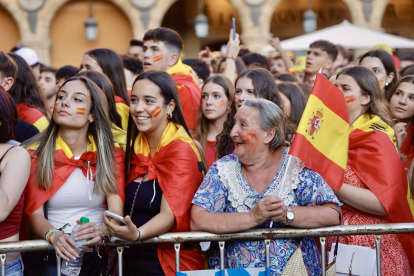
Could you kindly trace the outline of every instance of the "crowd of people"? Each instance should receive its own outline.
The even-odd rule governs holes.
[[[386,189],[404,189],[402,180],[408,177],[411,193],[414,176],[414,57],[396,57],[387,45],[380,45],[353,60],[346,48],[323,40],[312,42],[306,55],[291,60],[282,48],[277,37],[270,41],[279,54],[271,58],[241,48],[239,38],[231,29],[225,55],[218,57],[207,47],[195,58],[181,59],[183,44],[178,32],[167,28],[148,30],[142,40],[132,40],[127,54],[119,54],[109,49],[92,49],[79,58],[80,67],[67,66],[56,68],[42,65],[34,50],[26,47],[14,47],[11,53],[0,52],[0,243],[43,238],[55,247],[53,251],[7,254],[6,276],[55,275],[57,268],[55,253],[67,262],[79,257],[75,248],[79,246],[69,234],[82,216],[90,219],[77,230],[75,240],[87,240],[83,245],[88,246],[79,275],[103,275],[115,267],[112,253],[99,246],[113,237],[129,241],[140,241],[168,232],[206,231],[213,233],[231,233],[257,228],[281,227],[316,228],[327,226],[412,222],[411,210],[392,210],[393,202],[406,200],[406,194],[395,196],[386,204],[373,186],[382,184]],[[335,190],[316,172],[306,167],[300,159],[288,153],[319,71],[337,86],[347,100],[350,134],[348,161],[341,190]],[[124,257],[125,275],[175,275],[175,251],[171,244],[149,245],[128,247]],[[294,253],[300,247],[307,275],[320,275],[322,267],[319,238],[270,240],[270,275],[281,275]],[[381,267],[383,275],[414,275],[414,244],[412,235],[404,238],[390,233],[381,239]],[[265,241],[243,241],[226,242],[225,268],[244,268],[265,267]],[[200,251],[199,243],[185,243],[181,246],[180,271],[220,268],[218,243],[214,243]],[[375,248],[375,236],[327,238],[328,252],[334,242]],[[358,148],[375,145],[387,161],[377,159],[378,171],[375,176],[366,166],[374,156],[358,154]],[[367,135],[356,137],[356,131],[373,123],[386,135],[384,140]],[[379,180],[381,169],[389,171],[396,179]],[[125,224],[103,213],[105,209],[125,218]],[[393,214],[397,211],[404,214],[397,220]]]

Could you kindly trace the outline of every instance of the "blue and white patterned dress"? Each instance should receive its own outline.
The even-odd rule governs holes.
[[[192,203],[201,207],[210,212],[219,213],[249,212],[257,202],[260,199],[270,195],[275,195],[283,198],[286,206],[312,206],[332,203],[338,206],[342,205],[336,197],[334,193],[319,174],[305,167],[303,163],[297,158],[287,154],[290,149],[286,149],[278,172],[268,187],[260,195],[249,186],[242,174],[241,163],[236,155],[230,154],[215,162],[209,170],[194,197]],[[246,240],[242,241],[226,242],[225,268],[240,268],[265,267],[265,246],[264,241]],[[301,239],[284,239],[272,240],[270,246],[271,263],[271,275],[280,275],[291,256],[297,248]],[[302,242],[302,249],[304,261],[308,271],[308,275],[321,275],[321,258],[313,238],[304,238]],[[212,243],[209,261],[210,269],[219,269],[219,252],[217,243]],[[270,228],[270,218],[262,224],[254,228]],[[290,184],[281,185],[286,170],[285,182]],[[280,223],[274,223],[272,227],[281,227]],[[291,161],[287,168],[289,157]]]

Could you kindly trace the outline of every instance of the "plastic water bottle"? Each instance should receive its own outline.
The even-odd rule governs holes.
[[[72,230],[71,235],[73,239],[77,242],[78,246],[78,248],[73,248],[77,253],[79,256],[76,260],[70,259],[69,261],[63,260],[63,263],[61,268],[61,272],[63,275],[72,276],[76,276],[80,274],[83,258],[83,256],[85,252],[87,247],[81,246],[82,243],[86,242],[86,240],[82,240],[76,241],[75,236],[77,232],[77,229],[84,224],[89,222],[89,218],[83,217],[80,218],[80,223],[75,226]]]

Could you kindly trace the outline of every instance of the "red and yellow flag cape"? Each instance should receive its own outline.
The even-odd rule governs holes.
[[[357,175],[364,182],[380,201],[388,213],[394,223],[403,223],[414,222],[414,204],[407,179],[406,172],[395,147],[394,140],[394,130],[377,116],[366,114],[359,117],[352,125],[350,129],[348,164]],[[414,266],[414,235],[410,234],[401,234],[397,235],[409,258],[412,265]]]
[[[36,185],[35,176],[35,171],[38,160],[38,156],[35,154],[35,150],[38,148],[38,144],[34,144],[28,148],[29,153],[31,153],[31,172],[27,186],[27,191],[24,212],[22,227],[22,231],[26,232],[30,215],[52,197],[66,181],[75,168],[80,167],[84,175],[86,176],[88,167],[87,161],[90,161],[90,167],[92,170],[94,176],[96,172],[97,156],[97,148],[91,133],[88,137],[91,144],[88,147],[87,151],[81,155],[80,159],[75,160],[69,147],[58,134],[56,141],[56,148],[54,156],[54,170],[52,182],[54,186],[50,189],[46,190],[39,189]],[[117,171],[116,182],[118,189],[118,194],[124,203],[125,200],[124,164],[124,153],[120,147],[115,143],[115,162]],[[23,234],[22,238],[26,238]]]
[[[115,102],[116,108],[118,112],[121,117],[121,121],[122,129],[126,131],[128,126],[129,111],[129,107],[121,97],[117,96],[115,96]]]
[[[196,129],[198,111],[201,99],[201,91],[195,78],[193,71],[191,67],[182,63],[180,58],[177,63],[166,71],[171,75],[175,82],[177,87],[181,105],[183,112],[184,117],[188,128],[194,130]]]
[[[16,105],[17,109],[18,117],[22,120],[28,123],[33,125],[41,132],[47,128],[49,124],[49,122],[47,118],[37,109],[33,107],[28,106],[27,104],[22,102]]]
[[[296,156],[309,168],[319,173],[329,186],[336,190],[340,189],[343,183],[344,175],[347,163],[348,148],[349,128],[349,116],[343,93],[320,73],[318,73],[311,94],[309,98],[290,149],[289,154]]]
[[[145,136],[140,132],[134,143],[134,153],[131,159],[131,169],[127,183],[129,183],[139,176],[143,176],[147,172],[150,180],[157,179],[165,197],[169,204],[174,214],[176,222],[172,229],[172,232],[183,232],[190,231],[190,210],[193,197],[203,179],[204,174],[200,155],[193,141],[188,135],[183,127],[170,122],[165,129],[162,137],[155,153],[151,160],[149,145]],[[205,260],[200,251],[196,251],[192,248],[188,248],[180,251],[180,266],[183,271],[204,269]],[[165,274],[171,276],[175,275],[175,252],[172,245],[159,245],[158,250],[159,259]]]

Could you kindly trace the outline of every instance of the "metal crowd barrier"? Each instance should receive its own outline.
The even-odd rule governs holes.
[[[137,242],[132,242],[118,241],[107,243],[103,246],[117,247],[118,259],[121,260],[124,249],[123,247],[135,245],[146,244],[173,243],[176,255],[176,271],[178,276],[180,269],[180,243],[189,242],[218,241],[220,250],[220,270],[225,270],[224,259],[225,242],[236,240],[265,240],[266,270],[268,275],[270,264],[270,240],[275,239],[293,238],[314,237],[320,237],[321,244],[322,266],[322,276],[326,276],[325,245],[326,236],[366,235],[375,235],[377,266],[377,275],[381,276],[381,261],[380,242],[382,234],[393,234],[414,233],[414,223],[399,223],[397,224],[350,225],[344,225],[312,229],[285,228],[265,229],[256,229],[243,232],[228,234],[214,234],[206,232],[195,232],[167,233],[157,237]],[[44,240],[34,240],[30,241],[10,242],[0,243],[1,276],[5,276],[6,253],[19,252],[53,250],[53,246],[48,243]],[[61,276],[60,267],[60,257],[56,254],[58,267],[58,276]],[[122,260],[119,263],[119,276],[123,276],[122,267]]]

